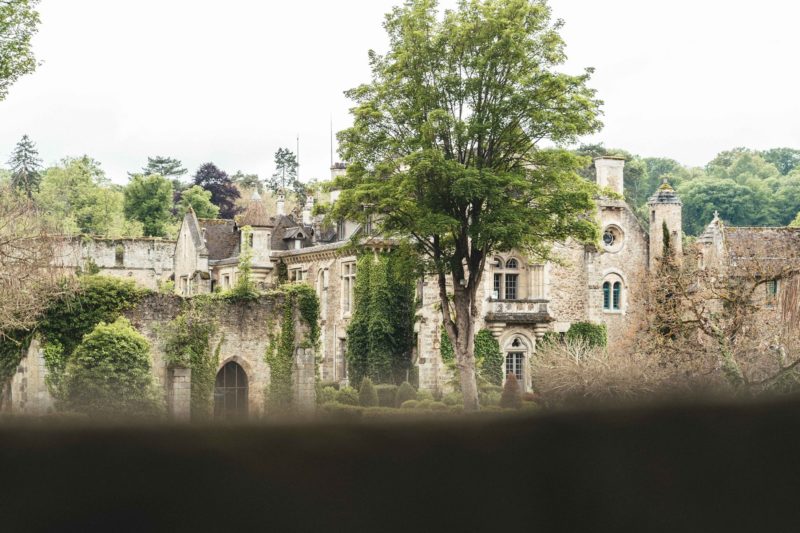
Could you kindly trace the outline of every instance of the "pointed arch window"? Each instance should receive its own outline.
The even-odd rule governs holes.
[[[603,285],[603,310],[611,310],[611,283],[606,281]]]
[[[607,312],[617,312],[622,310],[623,306],[623,282],[617,279],[610,279],[612,280],[605,281],[602,287],[603,291],[603,310]]]

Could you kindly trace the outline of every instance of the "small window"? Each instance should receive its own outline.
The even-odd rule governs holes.
[[[345,223],[343,220],[339,220],[337,224],[337,240],[341,241],[345,239],[346,228]]]
[[[223,288],[227,289],[230,288],[230,275],[224,275],[223,278]]]
[[[516,259],[511,259],[507,262],[506,267],[508,269],[518,269],[518,263]]]
[[[493,299],[499,299],[501,295],[502,278],[502,274],[494,274],[493,291]]]
[[[122,245],[117,245],[115,248],[115,266],[120,267],[124,266],[124,256],[125,250]]]
[[[767,297],[773,299],[777,297],[779,288],[778,285],[778,280],[771,280],[766,283],[766,287]]]
[[[603,285],[603,310],[611,310],[611,283],[606,281]]]
[[[652,210],[651,213],[651,224],[655,223],[656,214],[655,210]]]
[[[254,246],[254,236],[251,232],[248,237],[248,243],[250,248],[252,249]]]

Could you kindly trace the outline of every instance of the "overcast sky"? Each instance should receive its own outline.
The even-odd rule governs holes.
[[[289,2],[262,0],[42,0],[42,25],[33,45],[42,67],[13,86],[8,98],[0,103],[0,164],[23,134],[30,134],[46,163],[85,153],[99,160],[113,181],[126,182],[126,172],[143,166],[148,155],[167,155],[181,159],[190,172],[209,160],[231,173],[241,170],[264,177],[272,173],[272,156],[279,146],[295,147],[297,134],[301,139],[301,177],[327,178],[330,159],[330,120],[338,130],[349,125],[348,107],[342,91],[368,80],[367,50],[383,51],[387,43],[381,25],[384,13],[401,0],[296,0]],[[671,0],[550,0],[555,16],[567,21],[563,32],[570,60],[564,69],[575,74],[589,65],[597,70],[591,83],[604,101],[604,130],[591,140],[646,156],[668,156],[690,165],[703,165],[718,152],[738,145],[759,148],[800,145],[797,52],[800,48],[800,32],[795,31],[800,8],[787,0]]]

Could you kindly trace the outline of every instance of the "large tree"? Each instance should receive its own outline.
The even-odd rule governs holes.
[[[188,212],[189,208],[192,208],[198,218],[214,219],[219,216],[219,208],[211,202],[211,193],[199,186],[195,185],[182,192],[178,212],[179,216],[182,217]]]
[[[193,183],[210,192],[212,196],[212,202],[220,208],[220,215],[222,218],[231,219],[237,214],[238,210],[236,202],[240,197],[240,193],[226,172],[222,171],[212,163],[206,163],[199,168],[194,177]]]
[[[41,179],[41,165],[42,161],[38,156],[38,152],[32,140],[26,135],[23,136],[16,146],[8,162],[11,168],[12,173],[11,182],[15,189],[25,192],[29,199],[33,199],[33,192],[39,190],[39,186]]]
[[[161,156],[148,157],[148,163],[142,170],[141,175],[159,175],[171,179],[179,179],[188,172],[183,166],[181,161],[173,158]]]
[[[35,8],[40,0],[0,0],[0,102],[6,97],[10,86],[22,76],[35,70],[37,63],[32,50],[31,39],[36,32],[39,21],[39,15]]]
[[[131,220],[136,220],[142,223],[145,236],[152,237],[165,237],[167,233],[167,228],[172,218],[171,211],[173,200],[173,187],[171,181],[160,175],[143,176],[138,175],[133,177],[124,191],[124,212],[126,217]]]
[[[266,180],[266,188],[274,193],[292,193],[296,196],[296,200],[299,205],[303,205],[306,201],[307,191],[306,187],[298,178],[297,172],[299,165],[295,153],[287,148],[279,148],[274,155],[274,159],[275,171],[271,177]]]
[[[475,327],[484,265],[494,252],[517,248],[546,258],[553,241],[597,239],[597,229],[592,216],[595,187],[577,174],[586,160],[563,149],[541,149],[542,140],[558,145],[577,142],[578,136],[597,131],[601,125],[597,118],[600,103],[587,84],[591,71],[572,76],[556,71],[566,58],[560,32],[561,22],[551,22],[551,12],[545,0],[460,0],[458,8],[438,16],[436,0],[410,0],[387,15],[384,26],[391,42],[387,55],[369,54],[373,80],[346,93],[355,102],[353,126],[339,134],[341,154],[349,164],[348,173],[337,184],[344,189],[333,215],[364,220],[370,216],[384,235],[409,236],[437,281],[444,327],[454,347],[466,409],[478,408],[474,347]]]

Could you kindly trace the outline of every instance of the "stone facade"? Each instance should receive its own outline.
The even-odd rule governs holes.
[[[140,285],[151,290],[158,290],[162,284],[170,279],[173,273],[174,263],[175,241],[153,238],[138,238],[112,239],[83,236],[79,237],[66,237],[57,243],[55,254],[55,266],[72,271],[89,269],[93,262],[102,275],[122,278],[133,279]]]

